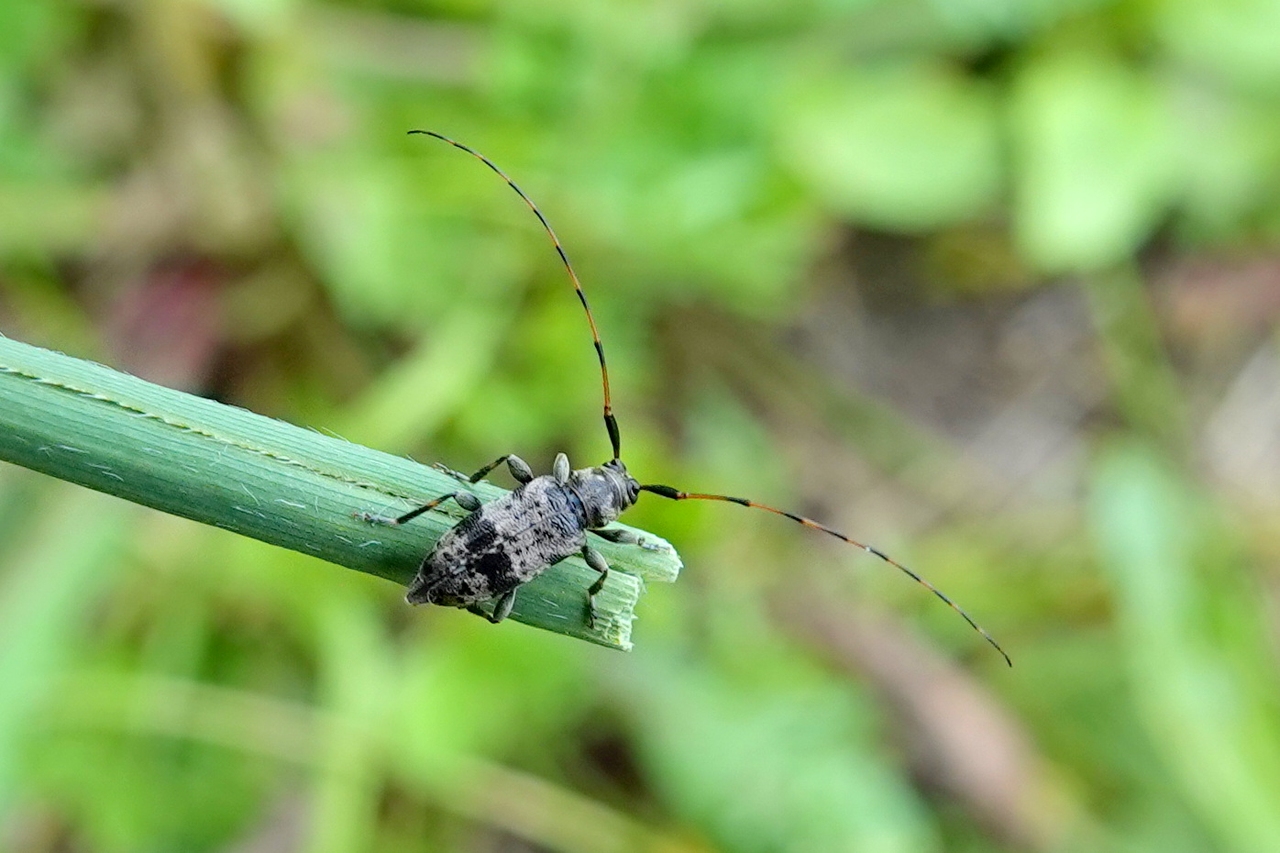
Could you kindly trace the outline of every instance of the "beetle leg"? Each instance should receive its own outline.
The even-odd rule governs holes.
[[[469,476],[448,467],[440,463],[433,464],[433,468],[463,483],[474,484],[482,480],[497,467],[505,462],[512,477],[523,485],[533,479],[533,475],[529,465],[519,457],[513,454],[504,454]]]
[[[491,614],[485,614],[477,608],[473,608],[473,612],[476,612],[486,616],[492,624],[498,624],[508,617],[512,611],[515,601],[518,587],[510,590],[498,598]]]
[[[430,465],[433,469],[450,477],[460,482],[468,482],[468,476],[457,470],[450,468],[442,463],[437,462]]]
[[[364,512],[359,513],[355,516],[369,523],[390,526],[399,526],[440,505],[450,499],[455,499],[462,508],[468,511],[474,511],[480,507],[480,502],[476,497],[468,492],[459,491],[445,494],[405,514],[392,518]]]
[[[567,485],[571,471],[571,467],[566,453],[558,453],[553,464],[553,474],[557,483],[561,485]]]
[[[588,532],[608,541],[619,544],[634,545],[643,549],[653,551],[668,551],[669,547],[648,540],[633,531],[622,528],[605,528],[603,529],[593,529]]]
[[[509,472],[514,479],[522,484],[528,484],[534,477],[531,468],[526,462],[516,455],[512,454],[507,457],[507,464]]]
[[[588,589],[587,594],[588,628],[594,628],[597,615],[597,609],[595,603],[595,597],[603,588],[609,573],[609,566],[602,554],[589,546],[584,545],[581,554],[588,566],[601,574]]]

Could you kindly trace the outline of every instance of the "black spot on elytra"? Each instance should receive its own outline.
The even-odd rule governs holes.
[[[503,550],[493,550],[479,556],[475,563],[475,570],[490,581],[490,587],[497,587],[501,581],[511,577],[512,563],[511,557]]]

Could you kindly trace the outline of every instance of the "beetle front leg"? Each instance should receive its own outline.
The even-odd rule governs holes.
[[[607,528],[603,529],[594,529],[589,532],[611,542],[621,544],[634,545],[646,550],[657,551],[669,551],[669,547],[656,543],[649,542],[644,537],[624,528]]]

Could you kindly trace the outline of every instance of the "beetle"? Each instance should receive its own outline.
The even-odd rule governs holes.
[[[588,543],[587,533],[615,542],[657,548],[630,531],[607,527],[647,492],[674,501],[699,500],[728,502],[782,516],[870,553],[909,576],[954,610],[1012,666],[1010,657],[993,637],[949,597],[916,572],[872,545],[862,543],[810,518],[747,499],[725,495],[687,492],[663,484],[643,484],[630,475],[621,458],[620,430],[612,409],[608,368],[599,332],[582,285],[557,235],[539,208],[504,171],[481,153],[433,130],[412,130],[408,133],[433,137],[473,156],[504,180],[533,212],[550,238],[584,310],[600,366],[604,401],[603,416],[613,458],[597,466],[573,470],[565,453],[557,454],[550,474],[534,476],[528,464],[513,454],[503,455],[469,476],[437,464],[437,468],[465,485],[476,484],[503,463],[520,486],[505,496],[484,505],[465,487],[440,496],[394,519],[361,513],[366,522],[401,525],[451,499],[469,514],[444,533],[422,562],[405,598],[411,604],[429,603],[477,610],[480,603],[495,602],[489,619],[496,624],[510,614],[520,586],[567,557],[579,554],[599,575],[586,591],[588,623],[595,623],[595,595],[602,590],[610,568],[602,555]]]

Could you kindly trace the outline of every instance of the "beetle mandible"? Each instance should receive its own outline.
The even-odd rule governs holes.
[[[642,484],[630,475],[621,459],[620,431],[612,409],[608,369],[598,329],[582,285],[550,223],[526,193],[491,160],[471,148],[432,130],[408,131],[436,138],[473,156],[502,178],[533,212],[552,241],[586,315],[601,370],[604,402],[603,417],[612,449],[612,459],[598,466],[573,470],[565,453],[557,454],[551,475],[534,476],[528,464],[513,454],[505,454],[469,476],[441,466],[436,467],[464,484],[476,484],[504,462],[519,487],[504,497],[483,505],[474,494],[464,489],[446,493],[394,519],[362,514],[368,522],[400,525],[452,499],[469,514],[444,533],[421,564],[405,598],[412,604],[428,603],[475,609],[480,603],[495,602],[489,619],[496,624],[510,614],[520,586],[565,558],[578,554],[600,575],[585,592],[589,623],[595,620],[595,596],[603,587],[610,568],[602,555],[588,543],[587,533],[612,541],[653,548],[631,531],[608,527],[645,492],[676,501],[701,500],[729,502],[783,516],[806,527],[825,533],[874,555],[912,578],[955,611],[1012,665],[1011,660],[997,641],[958,605],[919,574],[873,546],[858,541],[809,518],[743,498],[724,495],[687,492],[662,484]]]

